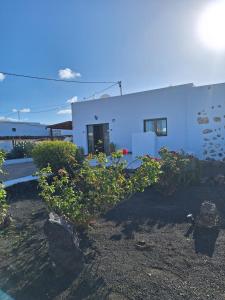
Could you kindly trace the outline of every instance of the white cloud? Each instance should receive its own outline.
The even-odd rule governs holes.
[[[28,113],[32,110],[29,108],[25,108],[19,109],[19,110],[14,108],[13,110],[12,108],[12,112],[19,112],[17,111],[24,113]]]
[[[60,110],[56,113],[60,115],[61,114],[71,114],[72,113],[71,109],[64,109]]]
[[[79,97],[75,96],[71,98],[66,101],[68,103],[74,103],[78,101],[78,98]]]
[[[0,73],[0,81],[3,81],[4,80],[6,76],[2,73]]]
[[[19,110],[21,111],[20,112],[24,113],[28,113],[32,110],[29,108],[24,108]]]
[[[60,79],[70,79],[74,78],[81,77],[81,74],[77,72],[73,71],[69,68],[64,68],[66,69],[60,69],[58,72],[58,76],[59,74]]]

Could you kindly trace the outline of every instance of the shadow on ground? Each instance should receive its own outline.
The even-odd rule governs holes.
[[[225,198],[224,200],[225,190],[223,187],[214,188],[207,186],[194,186],[179,191],[172,196],[166,198],[152,189],[148,189],[142,194],[138,194],[128,200],[123,202],[107,213],[105,217],[107,221],[111,221],[115,222],[117,226],[122,226],[121,234],[111,236],[111,240],[120,240],[122,237],[128,239],[133,239],[135,233],[143,230],[143,228],[149,227],[154,227],[161,228],[165,226],[179,224],[187,222],[186,215],[192,213],[195,217],[199,212],[202,201],[211,201],[215,202],[221,215],[221,224],[220,228],[225,228],[224,220],[225,214]],[[196,253],[207,253],[211,257],[219,231],[200,232],[190,226],[188,232],[184,233],[185,236],[190,236],[193,232],[193,237],[195,241],[196,249]]]
[[[186,222],[186,216],[189,212],[196,216],[203,201],[210,200],[215,202],[223,220],[225,213],[224,197],[225,193],[224,188],[212,188],[208,186],[201,186],[180,190],[172,197],[165,198],[150,188],[142,194],[137,194],[130,199],[121,203],[104,216],[89,233],[89,238],[94,239],[93,247],[87,243],[96,255],[88,261],[84,269],[77,278],[72,275],[64,276],[58,276],[53,272],[48,253],[48,246],[43,230],[43,225],[47,217],[46,209],[37,196],[37,184],[25,184],[19,188],[13,187],[8,190],[14,222],[12,226],[0,234],[0,287],[17,300],[53,300],[112,299],[116,300],[127,299],[177,299],[193,299],[198,296],[202,300],[207,293],[213,299],[220,300],[221,291],[224,291],[224,264],[223,260],[224,254],[223,246],[225,239],[224,233],[214,232],[207,232],[202,241],[202,233],[190,228],[185,239],[185,233],[189,226]],[[136,240],[139,236],[153,243],[153,248],[148,251],[135,251]],[[195,252],[213,257],[213,258],[198,256]],[[194,240],[187,238],[193,236]],[[220,228],[225,228],[224,223]],[[218,252],[213,256],[215,250]]]

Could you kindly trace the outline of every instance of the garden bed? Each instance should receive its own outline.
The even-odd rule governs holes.
[[[180,190],[172,197],[164,198],[152,189],[147,189],[143,194],[137,194],[129,200],[121,203],[93,224],[82,244],[86,255],[86,264],[84,269],[77,278],[57,277],[52,270],[48,254],[48,246],[43,231],[43,225],[47,217],[46,208],[37,196],[37,183],[31,182],[8,188],[8,195],[11,202],[11,211],[14,221],[12,226],[0,233],[0,286],[2,290],[17,300],[78,299],[141,299],[173,300],[180,299],[209,299],[220,300],[225,299],[225,262],[224,255],[225,231],[223,226],[210,249],[194,240],[192,234],[188,235],[189,225],[184,217],[189,213],[197,214],[201,203],[205,200],[214,200],[223,218],[225,214],[225,187],[202,185]],[[148,247],[140,250],[137,246],[140,241],[144,241]]]

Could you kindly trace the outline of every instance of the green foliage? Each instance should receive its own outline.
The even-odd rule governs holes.
[[[2,173],[3,172],[1,168],[2,165],[5,159],[5,152],[1,150],[0,153],[0,173]]]
[[[78,163],[82,163],[84,159],[85,155],[85,153],[84,155],[85,151],[83,147],[78,147],[77,150],[76,155],[76,159]]]
[[[157,189],[164,195],[171,195],[181,186],[186,186],[199,181],[200,173],[200,165],[198,159],[190,155],[180,152],[170,151],[166,148],[162,148],[159,152],[161,159],[160,158],[161,168],[162,172],[160,176],[160,179],[157,185]]]
[[[131,175],[129,176],[126,171],[126,163],[120,159],[123,157],[122,152],[116,152],[108,159],[105,154],[101,153],[97,155],[86,158],[80,168],[75,170],[72,177],[64,170],[59,170],[57,176],[49,178],[52,172],[50,166],[41,170],[39,183],[41,190],[40,195],[47,204],[49,209],[54,211],[60,215],[63,215],[73,222],[79,224],[87,224],[93,218],[106,211],[120,201],[138,191],[142,191],[148,186],[157,182],[160,171],[160,164],[154,160],[148,157],[142,158],[142,166]],[[98,164],[91,167],[90,160],[94,158]]]
[[[116,152],[116,144],[112,142],[109,144],[109,152],[112,153]]]
[[[34,147],[34,143],[26,141],[20,141],[22,142],[18,142],[9,153],[8,152],[6,158],[9,159],[13,159],[22,158],[31,157],[32,155],[32,151]]]
[[[51,166],[52,172],[56,174],[59,169],[65,168],[68,172],[72,172],[73,166],[77,164],[77,155],[79,160],[81,156],[77,150],[77,146],[70,142],[62,141],[44,141],[44,142],[37,143],[32,152],[32,156],[34,160],[35,163],[39,169],[45,168],[49,165]]]
[[[4,189],[2,184],[0,182],[0,225],[4,222],[6,215],[7,217],[8,211],[8,206],[6,202],[6,193]],[[1,150],[0,153],[0,173],[2,173],[2,169],[1,167],[4,161],[5,156],[3,152]]]

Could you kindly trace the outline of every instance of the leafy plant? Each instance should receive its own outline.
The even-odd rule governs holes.
[[[78,163],[82,163],[84,159],[85,155],[85,151],[83,147],[78,147],[77,150],[76,155],[76,159]]]
[[[169,151],[167,148],[163,147],[159,151],[161,167],[162,172],[157,186],[158,191],[165,195],[171,195],[177,190],[179,186],[186,186],[199,180],[199,163],[198,159],[192,156],[186,154],[182,152]]]
[[[112,142],[109,144],[109,150],[110,154],[116,152],[116,144]]]
[[[64,141],[42,141],[44,142],[37,143],[32,152],[32,156],[36,165],[40,169],[47,167],[49,165],[51,166],[52,172],[56,174],[60,169],[65,168],[69,172],[71,172],[74,166],[77,165],[77,160],[81,160],[81,155],[78,151],[78,149],[76,145],[70,142]]]
[[[8,153],[7,154],[6,158],[9,159],[13,159],[22,158],[31,157],[32,155],[32,151],[34,147],[34,143],[26,141],[22,141],[20,142],[19,142],[15,145],[14,146],[12,150]]]
[[[112,154],[109,160],[106,155],[102,153],[86,158],[80,168],[75,170],[72,177],[63,169],[58,171],[57,175],[50,178],[52,171],[50,166],[41,170],[39,183],[41,190],[40,195],[47,204],[49,210],[53,210],[60,215],[63,215],[73,222],[79,224],[87,224],[93,218],[104,212],[125,198],[129,197],[136,192],[142,192],[148,186],[157,182],[160,171],[160,164],[151,158],[146,157],[142,158],[142,166],[131,175],[128,175],[126,171],[126,162],[121,160],[123,155],[121,151]],[[96,159],[96,165],[91,167],[90,159]]]
[[[8,204],[6,202],[6,193],[2,184],[0,182],[0,226],[4,223],[6,216],[7,218],[8,212]],[[1,167],[4,161],[5,155],[1,150],[0,152],[0,173],[2,173],[2,169]]]

